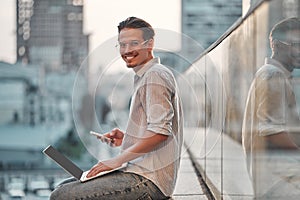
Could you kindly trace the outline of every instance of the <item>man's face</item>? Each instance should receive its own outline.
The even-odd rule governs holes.
[[[291,31],[288,31],[286,37],[285,41],[282,41],[282,46],[281,53],[283,57],[284,55],[285,64],[292,67],[293,68],[300,68],[300,30],[296,30]]]
[[[288,34],[289,41],[291,44],[291,53],[292,65],[296,68],[300,68],[300,29],[296,31],[290,31]]]
[[[143,31],[140,29],[126,28],[122,30],[121,30],[119,34],[119,49],[122,59],[125,61],[128,68],[133,68],[137,66],[141,65],[147,62],[151,59],[152,59],[152,40],[146,41],[143,38]]]

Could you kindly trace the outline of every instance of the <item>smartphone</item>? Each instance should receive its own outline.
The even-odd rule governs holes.
[[[90,131],[90,134],[95,136],[99,138],[102,142],[105,142],[109,144],[109,143],[113,143],[113,140],[112,139],[105,136],[99,133],[92,131]]]

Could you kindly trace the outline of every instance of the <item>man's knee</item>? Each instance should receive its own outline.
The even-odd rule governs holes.
[[[53,192],[52,192],[50,196],[50,200],[61,200],[59,199],[63,200],[68,198],[64,196],[66,193],[66,192],[61,191],[60,188],[55,189]]]

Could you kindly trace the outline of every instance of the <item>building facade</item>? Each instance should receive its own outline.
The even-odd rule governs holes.
[[[40,65],[47,71],[68,71],[74,69],[78,69],[82,62],[86,57],[88,53],[88,36],[83,33],[83,0],[17,0],[17,19],[17,50],[17,61],[27,65],[27,63]]]
[[[208,48],[212,44],[228,30],[242,15],[242,0],[230,0],[225,2],[222,0],[182,0],[182,33],[187,36],[192,38],[192,40],[188,39],[189,40],[183,39],[182,44],[182,49],[185,53],[191,57],[195,57],[199,56],[199,52],[194,50],[198,48],[193,40],[194,40],[201,46],[203,50]]]
[[[225,2],[221,0],[181,0],[181,48],[178,52],[166,53],[165,52],[158,54],[162,58],[162,62],[170,66],[174,66],[174,69],[179,72],[183,72],[208,48],[214,43],[235,23],[242,17],[242,0],[230,0]]]

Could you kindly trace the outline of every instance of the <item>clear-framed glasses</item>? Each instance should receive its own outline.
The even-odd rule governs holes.
[[[141,46],[147,43],[149,40],[146,40],[142,42],[137,40],[132,40],[126,43],[124,42],[125,43],[121,42],[118,42],[115,47],[116,47],[120,50],[121,49],[125,49],[127,46],[131,48],[135,48],[139,46]]]
[[[288,42],[276,39],[278,41],[281,43],[286,45],[289,46],[296,48],[300,48],[300,42]]]

